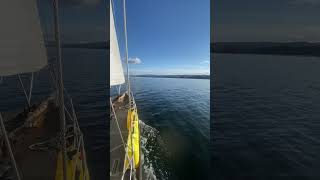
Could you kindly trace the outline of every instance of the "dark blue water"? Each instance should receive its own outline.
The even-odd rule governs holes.
[[[107,99],[107,61],[109,56],[105,50],[70,49],[62,49],[63,68],[64,72],[63,75],[65,87],[73,100],[80,127],[84,135],[88,162],[91,179],[94,180],[107,179],[108,175],[107,168],[108,161],[107,156],[108,150],[107,146],[108,140],[108,130]],[[26,103],[23,92],[19,85],[18,77],[9,77],[4,79],[3,83],[0,86],[0,111],[22,110],[26,105]],[[34,84],[32,98],[33,103],[39,102],[50,95],[53,91],[53,87],[51,81],[48,71],[45,69],[35,74]],[[28,76],[24,76],[25,85],[28,87]],[[52,51],[49,52],[49,57],[52,57]]]
[[[210,155],[209,153],[210,133],[210,80],[192,79],[151,78],[136,77],[132,79],[132,88],[138,108],[139,117],[143,122],[156,129],[161,139],[153,140],[152,138],[145,147],[148,152],[147,157],[150,162],[145,164],[147,166],[151,164],[157,179],[208,179]]]
[[[213,105],[211,137],[212,135],[211,149],[212,157],[211,168],[213,172],[213,180],[233,180],[288,179],[307,180],[320,179],[320,130],[320,58],[308,57],[275,56],[255,55],[214,55],[212,60],[214,65],[212,100]]]
[[[159,179],[208,179],[208,174],[210,157],[209,153],[210,125],[210,108],[209,104],[210,96],[210,80],[183,79],[142,78],[132,78],[132,86],[138,108],[139,118],[148,125],[144,135],[144,145],[143,149],[146,154],[146,169],[148,169]],[[96,180],[105,179],[109,176],[107,166],[108,162],[107,155],[109,151],[107,146],[108,140],[108,113],[107,103],[108,99],[107,74],[108,52],[104,50],[72,49],[63,49],[64,81],[65,87],[73,99],[79,123],[84,135],[91,179]],[[0,111],[22,110],[26,104],[23,92],[19,85],[18,77],[10,77],[4,79],[0,87]],[[39,102],[49,95],[53,90],[48,71],[45,69],[35,74],[32,102]],[[23,76],[27,86],[27,76]],[[48,57],[52,57],[52,52],[50,52]]]

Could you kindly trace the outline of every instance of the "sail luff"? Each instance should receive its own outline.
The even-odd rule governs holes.
[[[115,27],[114,17],[113,14],[113,10],[111,0],[110,2],[110,86],[120,85],[121,84],[125,83],[125,81],[121,59],[118,43],[117,35]]]
[[[47,60],[46,49],[43,38],[41,29],[36,0],[0,0],[0,21],[2,24],[0,30],[0,76],[7,76],[38,71],[42,68],[47,65]]]

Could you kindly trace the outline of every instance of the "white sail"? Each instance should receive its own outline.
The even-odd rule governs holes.
[[[119,85],[124,83],[125,81],[121,60],[118,43],[117,36],[116,32],[112,6],[111,1],[110,2],[110,86]]]
[[[47,64],[47,60],[46,51],[43,39],[37,7],[36,0],[0,0],[0,20],[1,24],[0,31],[0,76],[6,76],[30,72],[34,72],[39,70]]]

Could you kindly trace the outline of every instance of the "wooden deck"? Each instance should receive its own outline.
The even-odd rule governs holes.
[[[17,164],[23,180],[54,180],[55,178],[56,167],[57,157],[57,149],[53,147],[45,150],[32,150],[28,147],[33,144],[49,140],[55,138],[58,132],[59,128],[59,118],[58,109],[51,100],[49,100],[42,103],[37,107],[26,117],[20,115],[20,121],[24,122],[23,125],[10,131],[9,132],[10,139],[13,145],[12,146]],[[0,158],[3,163],[4,167],[10,166],[8,154],[2,153]],[[3,177],[0,176],[0,179],[4,178],[14,177],[13,168],[2,174]]]

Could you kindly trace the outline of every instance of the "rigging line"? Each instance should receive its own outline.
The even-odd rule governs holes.
[[[88,173],[88,177],[86,176],[89,180],[89,178],[90,176],[88,171],[87,170],[88,168],[86,158],[86,152],[84,146],[85,148],[84,139],[83,141],[83,136],[82,133],[80,139],[81,143],[81,147],[83,158],[82,164],[83,163],[86,174]]]
[[[127,158],[129,162],[131,168],[133,165],[131,163],[130,159],[128,154],[127,145],[124,141],[124,139],[121,132],[122,132],[119,124],[118,121],[114,108],[112,102],[111,97],[110,99],[110,103],[112,110],[112,111],[114,115],[115,119],[118,129],[122,142],[124,146],[125,152],[125,159]],[[124,160],[123,172],[121,180],[122,179],[123,179],[125,172],[125,162]]]
[[[80,126],[79,126],[77,117],[75,111],[72,99],[70,99],[71,108],[73,116],[77,130],[81,132]]]
[[[123,146],[125,145],[123,144],[121,144],[115,147],[110,150],[110,153],[122,147]]]
[[[20,74],[18,74],[18,78],[21,86],[23,90],[25,97],[27,101],[28,108],[30,108],[30,103],[29,98],[23,83],[21,78]]]
[[[14,167],[15,172],[18,180],[21,180],[20,173],[19,173],[15,158],[14,157],[10,142],[8,137],[7,132],[5,128],[4,122],[1,112],[0,114],[0,121],[1,131],[4,137],[5,141],[6,144],[10,155],[11,162]]]
[[[124,26],[125,42],[125,50],[126,54],[125,58],[126,56],[127,72],[127,84],[129,101],[129,105],[130,107],[131,97],[131,89],[130,85],[129,70],[128,55],[128,51],[127,34],[126,17],[126,4],[125,0],[123,0],[124,17]],[[131,164],[133,162],[130,163],[129,163],[130,165],[131,163],[130,171],[130,178],[131,180],[133,167],[134,166]],[[123,180],[124,173],[123,171],[123,175],[122,178]],[[127,149],[126,151],[126,156],[127,154]],[[130,160],[128,157],[129,161],[130,162]],[[111,99],[110,100],[111,102]],[[125,169],[125,166],[124,167]]]
[[[131,164],[130,171],[130,180],[132,177],[133,166],[134,164],[135,166],[134,159],[134,154],[133,139],[133,135],[132,128],[133,130],[132,124],[133,126],[133,120],[131,120],[131,130],[130,128],[131,134],[131,140],[130,138],[131,142],[131,153],[132,159],[131,157],[132,161],[131,159],[133,165],[132,166]]]
[[[59,86],[58,93],[60,106],[59,111],[60,119],[61,123],[62,143],[63,166],[63,180],[67,180],[67,162],[66,143],[66,136],[65,138],[66,132],[66,125],[64,107],[64,97],[63,92],[64,94],[63,88],[64,90],[63,83],[62,67],[61,50],[60,34],[59,19],[59,4],[58,0],[53,0],[54,16],[54,30],[57,54],[57,59],[59,68],[58,69],[58,76],[59,74],[58,80]]]
[[[118,95],[120,95],[121,89],[121,85],[120,83],[118,90]]]
[[[74,163],[75,165],[73,170],[73,174],[77,174],[76,173],[77,166],[78,158],[76,158]],[[80,149],[81,143],[78,143],[77,146],[77,153],[81,152],[80,151]]]
[[[56,76],[54,72],[54,68],[52,64],[49,68],[50,77],[51,77],[53,85],[55,89],[58,89],[57,80],[56,82],[56,77],[54,76]]]
[[[135,162],[134,159],[134,147],[133,142],[134,128],[134,120],[135,122],[134,117],[133,119],[131,114],[130,113],[131,117],[130,115],[131,121],[130,119],[131,123],[131,128],[130,129],[131,133],[130,131],[131,135],[131,140],[130,138],[131,142],[131,148],[132,158],[133,164]]]
[[[133,129],[132,123],[133,125],[133,120],[131,120],[131,126],[129,132],[130,134],[131,132],[131,156],[132,156],[131,158],[127,157],[128,158],[128,162],[130,166],[130,179],[132,179],[132,174],[135,173],[134,164],[135,166],[134,161],[134,152],[132,139],[133,137],[133,133],[132,129]],[[125,160],[124,162],[124,166],[122,179],[123,179],[126,169],[127,171],[125,164]],[[130,147],[126,146],[126,153],[128,153],[128,148]],[[132,117],[131,115],[130,118]],[[130,111],[130,108],[129,109]]]
[[[32,71],[31,75],[30,86],[29,95],[28,100],[30,106],[31,103],[31,99],[33,86],[34,74]]]
[[[127,25],[126,21],[127,23],[126,16],[126,2],[127,1],[123,0],[123,4],[124,16],[124,26],[125,42],[125,50],[126,54],[125,55],[126,59],[127,71],[127,85],[129,98],[129,102],[131,102],[131,89],[130,85],[129,70],[128,55],[128,49],[127,34]]]
[[[122,132],[118,122],[118,120],[116,116],[116,115],[112,102],[111,97],[110,100],[110,104],[115,118],[116,122],[120,135],[121,139],[123,144],[125,144],[124,139],[121,132]]]

